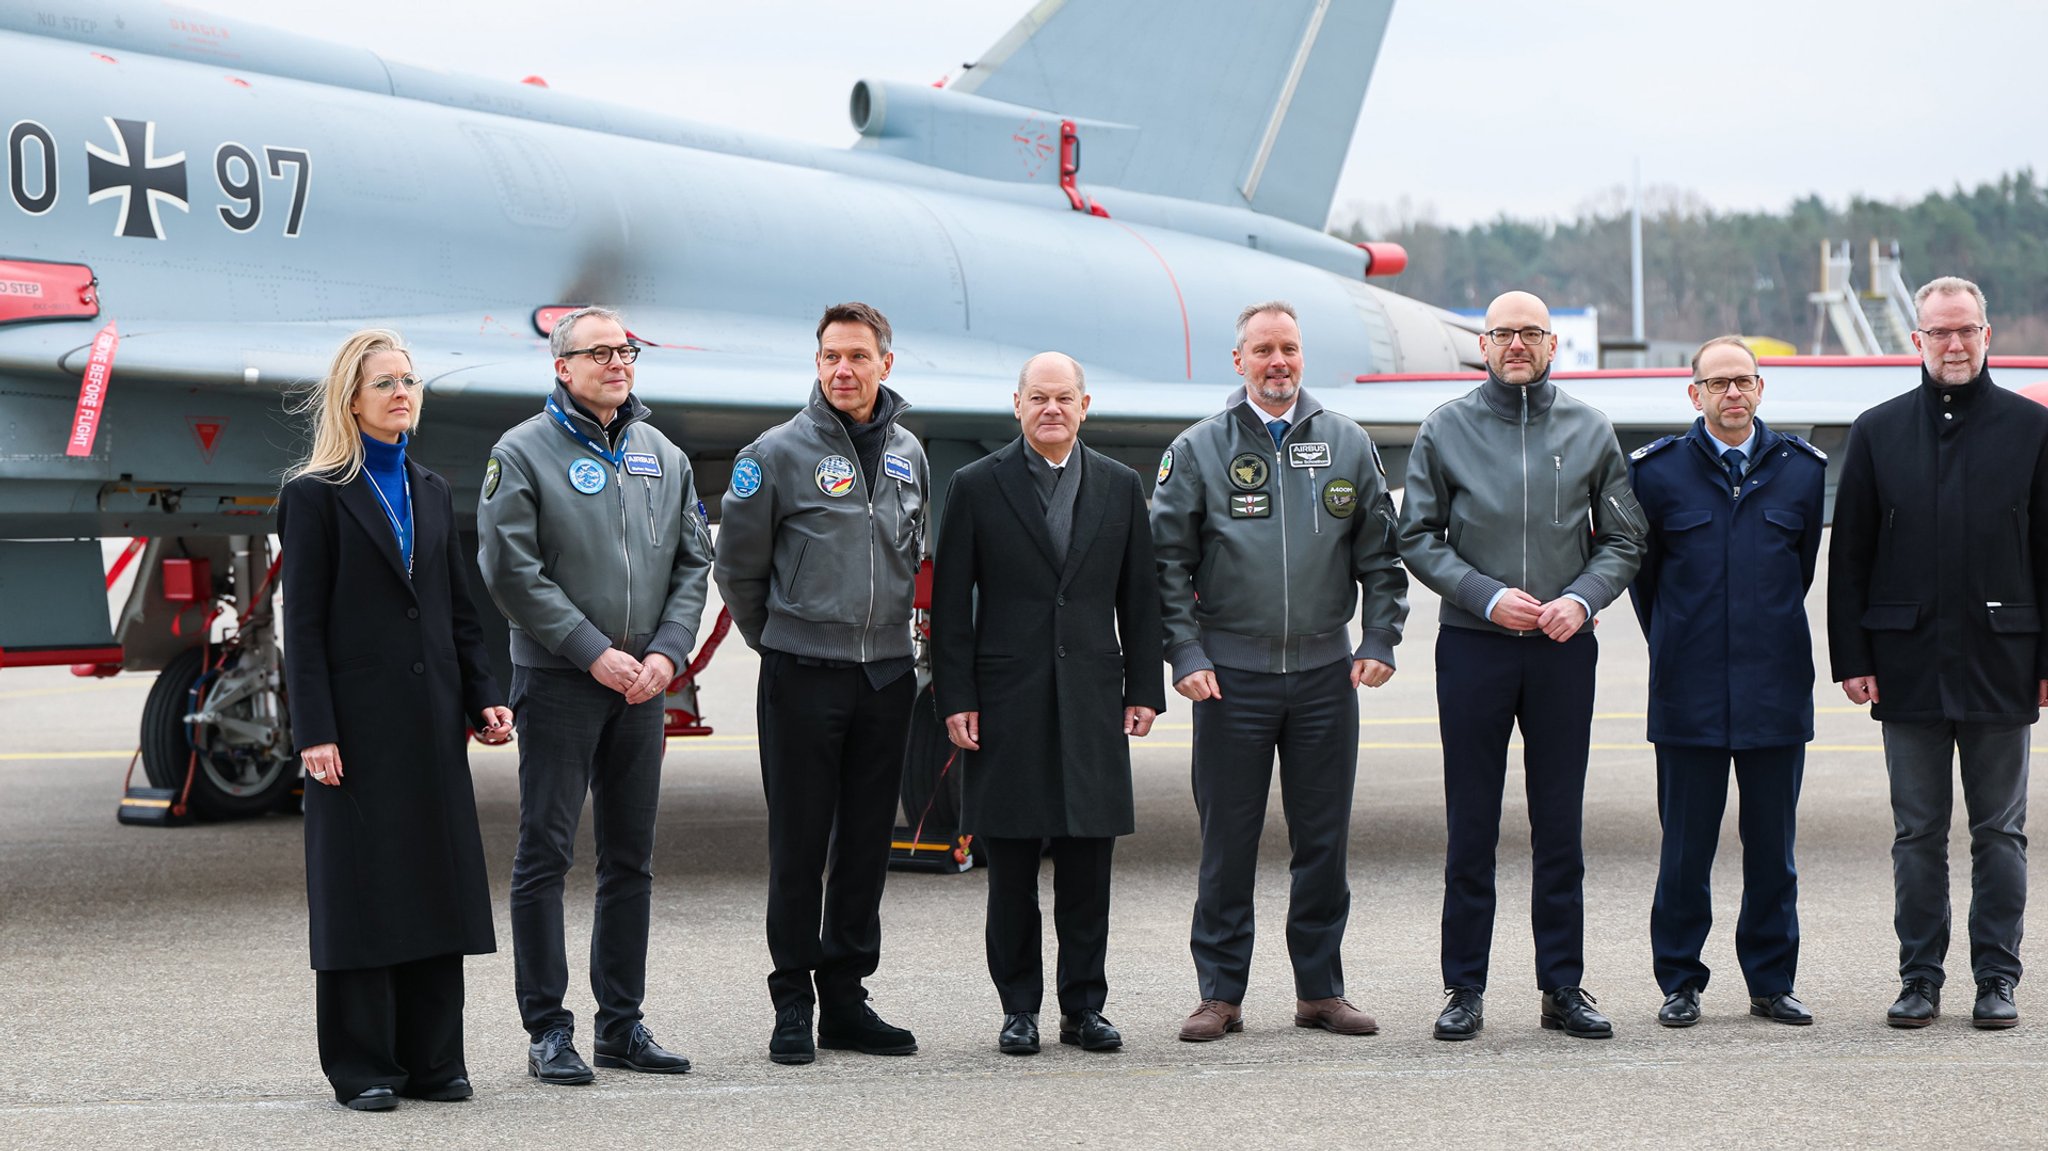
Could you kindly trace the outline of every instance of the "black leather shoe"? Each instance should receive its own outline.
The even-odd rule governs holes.
[[[595,1044],[594,1061],[598,1067],[625,1069],[644,1073],[671,1074],[687,1073],[692,1066],[688,1058],[666,1050],[659,1045],[644,1024],[636,1023],[625,1041],[609,1043],[601,1039]]]
[[[1081,1047],[1084,1051],[1106,1051],[1119,1049],[1123,1042],[1120,1032],[1098,1011],[1088,1009],[1075,1014],[1062,1016],[1059,1037],[1062,1044]]]
[[[459,1102],[468,1100],[474,1096],[473,1086],[467,1078],[457,1076],[435,1087],[416,1089],[408,1088],[405,1094],[409,1097],[432,1102]]]
[[[1657,1021],[1663,1026],[1673,1028],[1686,1028],[1697,1024],[1701,1019],[1700,994],[1696,988],[1685,987],[1667,995],[1664,1003],[1657,1013]]]
[[[1894,1028],[1919,1028],[1928,1026],[1940,1016],[1940,989],[1931,978],[1915,977],[1903,981],[1899,997],[1887,1011],[1886,1022]]]
[[[1979,1029],[2010,1029],[2019,1023],[2019,1013],[2014,1000],[2014,982],[2006,977],[1992,977],[1977,981],[1977,994],[1972,1017],[1973,1026]]]
[[[588,1084],[594,1080],[594,1072],[572,1045],[570,1032],[560,1029],[547,1031],[537,1042],[530,1043],[528,1059],[529,1074],[545,1083],[564,1085]]]
[[[1446,989],[1449,999],[1434,1026],[1433,1037],[1440,1040],[1460,1041],[1473,1039],[1483,1028],[1483,993],[1479,988],[1464,987]]]
[[[1570,1037],[1590,1039],[1612,1038],[1612,1023],[1592,1007],[1598,1001],[1579,987],[1564,987],[1543,993],[1540,1022],[1543,1029],[1562,1030]]]
[[[1811,1025],[1814,1021],[1813,1013],[1790,991],[1767,996],[1752,996],[1750,1000],[1750,1013],[1754,1016],[1764,1017],[1778,1023],[1799,1026]]]
[[[853,1050],[872,1055],[907,1055],[916,1053],[918,1047],[912,1032],[889,1024],[882,1020],[866,1000],[854,1004],[828,1009],[820,1014],[817,1045],[826,1049]]]
[[[790,1004],[778,1009],[776,1022],[769,1045],[771,1062],[788,1065],[810,1064],[815,1060],[815,1047],[812,1036],[812,1017],[810,1004],[800,1002]]]
[[[1005,1015],[1003,1025],[999,1033],[998,1046],[1002,1053],[1016,1055],[1028,1055],[1040,1053],[1040,1036],[1036,1013],[1016,1012]]]
[[[377,1085],[369,1088],[345,1102],[343,1106],[356,1111],[384,1111],[396,1108],[398,1104],[398,1097],[391,1087],[386,1085]]]

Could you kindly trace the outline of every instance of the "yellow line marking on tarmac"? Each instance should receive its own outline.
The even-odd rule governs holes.
[[[0,692],[0,700],[40,697],[88,692],[106,691],[149,686],[154,682],[155,676],[151,674],[127,679],[113,679],[56,687]]]

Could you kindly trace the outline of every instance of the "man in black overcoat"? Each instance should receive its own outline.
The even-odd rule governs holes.
[[[1991,333],[1983,293],[1970,281],[1944,276],[1920,288],[1916,300],[1922,386],[1864,412],[1851,427],[1835,510],[1828,599],[1832,673],[1852,703],[1868,703],[1882,725],[1896,835],[1892,849],[1902,989],[1886,1018],[1893,1027],[1924,1027],[1938,1017],[1950,931],[1947,844],[1952,808],[1951,764],[1958,753],[1971,837],[1972,893],[1968,924],[1977,1028],[2014,1027],[2026,888],[2026,808],[2030,731],[2048,694],[2048,647],[2041,642],[2041,611],[2048,598],[2048,409],[1995,385],[1986,366]]]
[[[1128,736],[1145,737],[1164,705],[1161,616],[1143,486],[1134,471],[1081,445],[1077,434],[1089,403],[1082,367],[1067,356],[1047,351],[1025,363],[1014,400],[1023,435],[1008,446],[960,470],[951,484],[935,560],[932,641],[936,702],[964,762],[964,826],[990,861],[986,955],[1005,1015],[998,1046],[1010,1054],[1035,1054],[1043,989],[1038,881],[1043,842],[1049,840],[1054,867],[1061,1042],[1094,1051],[1118,1049],[1122,1037],[1103,1015],[1112,851],[1116,837],[1135,830]]]

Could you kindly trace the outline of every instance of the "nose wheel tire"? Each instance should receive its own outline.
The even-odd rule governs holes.
[[[153,787],[183,790],[190,766],[193,784],[187,802],[191,814],[202,821],[245,818],[277,809],[300,774],[298,759],[288,748],[254,746],[229,740],[210,725],[189,723],[186,718],[206,704],[236,719],[261,724],[284,705],[276,693],[256,692],[241,698],[232,690],[241,652],[230,652],[221,668],[207,668],[205,661],[210,650],[217,658],[219,650],[195,646],[173,658],[160,673],[145,702],[139,731],[144,770]],[[269,722],[278,744],[284,742],[280,725]]]

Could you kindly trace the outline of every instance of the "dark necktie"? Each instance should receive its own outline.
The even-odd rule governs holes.
[[[1732,496],[1739,496],[1746,457],[1739,449],[1730,448],[1721,452],[1721,458],[1728,475]]]
[[[1265,422],[1277,451],[1282,447],[1282,443],[1290,425],[1288,421],[1276,418]]]

